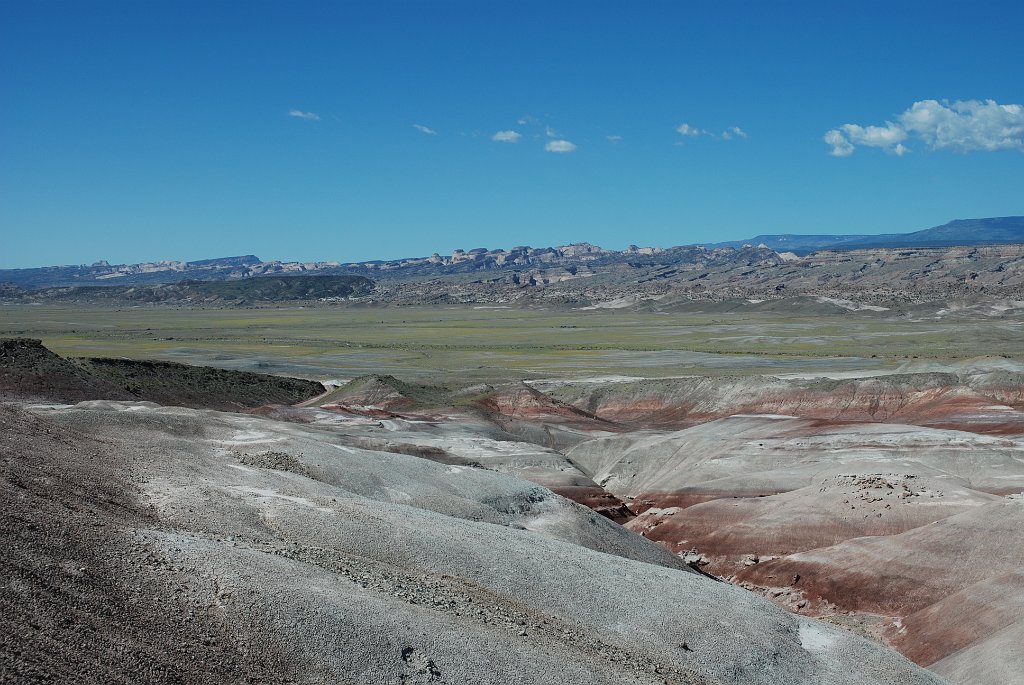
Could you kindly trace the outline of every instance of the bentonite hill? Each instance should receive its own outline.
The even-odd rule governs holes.
[[[787,612],[750,593],[694,572],[669,551],[546,488],[483,465],[447,463],[388,445],[352,442],[339,425],[415,427],[417,420],[367,418],[313,410],[299,422],[110,400],[67,405],[3,406],[4,498],[3,681],[105,682],[361,682],[920,683],[940,681],[888,649],[835,627]],[[471,437],[517,444],[496,428],[481,428]]]

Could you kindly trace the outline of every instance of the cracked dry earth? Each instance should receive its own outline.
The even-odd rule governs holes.
[[[78,405],[0,405],[2,472],[0,479],[0,575],[0,682],[163,683],[937,683],[943,681],[888,649],[810,618],[793,615],[755,595],[694,573],[670,551],[536,484],[495,471],[352,446],[341,425],[307,425],[241,415],[123,402],[85,402]]]

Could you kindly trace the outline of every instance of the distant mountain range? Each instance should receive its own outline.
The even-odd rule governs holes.
[[[14,286],[0,287],[0,300],[21,299],[33,301],[88,301],[96,303],[135,304],[246,305],[271,302],[306,301],[342,301],[367,295],[373,291],[373,281],[362,276],[352,275],[302,275],[294,275],[212,281],[178,281],[171,283],[156,283],[102,286],[86,285],[25,289]]]
[[[791,251],[798,254],[803,254],[817,250],[844,250],[881,247],[933,247],[1024,243],[1024,216],[988,218],[955,220],[943,225],[910,233],[869,235],[858,234],[842,235],[821,235],[775,234],[760,235],[747,239],[713,244],[707,247],[739,247],[745,244],[762,245],[777,251]]]
[[[743,254],[744,246],[800,255],[820,250],[850,250],[864,248],[913,248],[1024,243],[1024,216],[958,220],[940,226],[906,234],[862,235],[814,235],[772,234],[708,245],[663,248],[631,246],[623,251],[607,250],[585,242],[557,247],[455,250],[451,255],[434,254],[426,257],[347,263],[335,261],[311,262],[263,261],[251,255],[192,261],[166,261],[113,266],[104,260],[93,264],[0,270],[0,296],[13,296],[20,290],[80,286],[145,286],[192,281],[232,281],[256,277],[312,275],[358,275],[377,281],[412,281],[452,276],[478,279],[489,272],[496,272],[494,278],[509,277],[514,285],[541,285],[589,276],[611,268],[644,269],[682,265],[713,267],[734,261],[751,263],[776,258],[774,254]],[[144,294],[159,299],[172,293],[156,291]],[[201,293],[194,287],[187,294],[189,299]]]
[[[38,288],[88,285],[112,286],[171,283],[189,280],[216,281],[260,275],[277,275],[303,272],[338,265],[337,261],[311,264],[273,262],[263,262],[253,255],[200,260],[190,262],[169,260],[156,262],[111,265],[105,260],[88,265],[68,265],[21,269],[0,270],[0,284],[6,283],[25,288]]]

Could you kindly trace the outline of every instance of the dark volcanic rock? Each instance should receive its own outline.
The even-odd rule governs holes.
[[[64,402],[74,402],[91,399],[139,399],[136,395],[104,379],[93,375],[73,362],[57,355],[43,346],[40,340],[24,338],[0,339],[0,398],[17,398]]]
[[[100,358],[87,358],[76,361],[89,373],[124,389],[144,400],[170,405],[232,410],[269,404],[294,404],[322,393],[324,387],[318,382],[284,377],[159,361]]]
[[[95,399],[118,400],[143,400],[172,405],[229,410],[235,410],[267,404],[293,404],[322,393],[324,387],[318,382],[245,372],[224,370],[169,362],[90,358],[66,359],[46,349],[38,339],[0,339],[0,399],[23,399],[57,402],[76,402]]]

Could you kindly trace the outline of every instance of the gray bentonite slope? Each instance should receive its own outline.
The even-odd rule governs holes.
[[[0,544],[10,552],[1,557],[0,682],[33,682],[564,683],[937,683],[943,681],[885,648],[807,618],[792,615],[745,591],[691,572],[664,549],[532,483],[490,471],[351,447],[336,438],[344,426],[316,427],[232,414],[116,402],[88,402],[73,406],[1,406]]]

